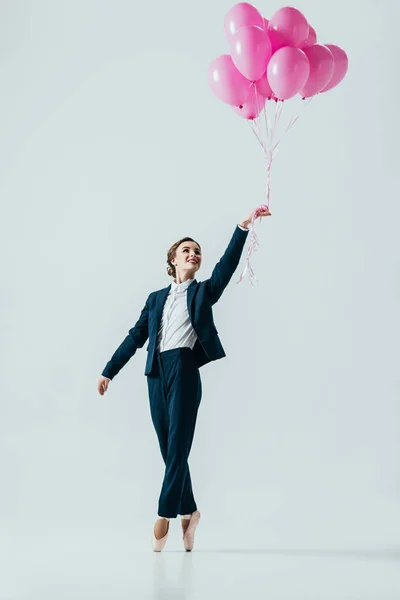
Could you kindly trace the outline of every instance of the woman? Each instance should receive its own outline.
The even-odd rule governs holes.
[[[166,288],[151,293],[148,298],[137,322],[106,365],[98,382],[98,391],[102,396],[107,391],[109,383],[134,354],[149,339],[145,374],[147,378],[151,416],[157,434],[161,452],[165,465],[165,473],[158,505],[158,518],[154,527],[152,542],[153,550],[159,552],[164,548],[169,532],[169,520],[181,515],[185,551],[191,551],[194,543],[194,535],[200,516],[193,494],[188,462],[202,390],[199,368],[205,364],[225,356],[213,319],[212,306],[217,302],[238,266],[255,210],[250,215],[236,227],[226,251],[214,269],[209,279],[198,283],[194,275],[200,268],[202,260],[201,247],[191,238],[183,238],[171,247],[167,255],[168,274],[173,277],[173,283]],[[256,209],[259,217],[270,216],[269,210]]]

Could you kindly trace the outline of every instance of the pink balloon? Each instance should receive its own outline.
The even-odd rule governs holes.
[[[234,111],[239,115],[245,119],[252,120],[259,116],[266,102],[266,98],[258,94],[255,86],[252,86],[249,96],[248,100],[244,104],[239,107],[234,107]]]
[[[249,95],[251,83],[238,71],[233,63],[231,56],[226,54],[217,58],[210,64],[208,72],[208,81],[211,89],[216,96],[224,102],[233,106],[240,106],[246,101]]]
[[[275,95],[281,100],[286,100],[296,95],[303,87],[306,83],[309,76],[310,70],[309,60],[303,51],[298,48],[288,46],[279,49],[273,55],[268,65],[267,72],[268,81]]]
[[[306,17],[298,10],[291,7],[284,7],[275,12],[269,21],[268,32],[272,45],[273,51],[285,46],[301,47],[306,41],[309,35],[309,27]]]
[[[309,60],[310,68],[310,73],[307,81],[304,87],[300,91],[300,93],[304,98],[311,97],[318,93],[328,84],[332,77],[334,70],[334,59],[331,51],[325,46],[319,44],[315,44],[303,50]]]
[[[271,57],[272,52],[270,40],[264,30],[257,26],[244,26],[239,29],[232,38],[231,45],[232,60],[236,67],[245,77],[251,81],[255,81],[259,79],[266,70],[268,62]]]
[[[245,26],[254,25],[263,28],[264,21],[262,16],[258,10],[251,4],[244,2],[240,2],[232,7],[227,14],[224,21],[224,27],[226,38],[230,41],[231,39],[240,28]]]
[[[348,69],[348,58],[346,52],[338,46],[330,44],[325,44],[326,48],[330,50],[333,55],[334,63],[334,69],[332,77],[328,84],[321,91],[321,93],[328,91],[338,85],[342,81],[346,74]]]
[[[315,30],[310,24],[309,27],[309,33],[308,37],[306,41],[301,47],[301,49],[305,50],[304,49],[317,43],[317,35]]]
[[[266,73],[264,73],[262,77],[258,80],[256,81],[255,86],[257,90],[257,93],[265,98],[269,99],[273,97],[273,92],[268,81]]]
[[[266,33],[268,33],[268,30],[269,20],[264,17],[263,18],[263,28]]]

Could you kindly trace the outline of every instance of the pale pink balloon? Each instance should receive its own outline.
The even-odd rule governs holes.
[[[229,41],[241,27],[253,25],[263,28],[264,21],[262,16],[255,6],[249,3],[241,2],[232,7],[225,16],[224,25],[224,29],[226,37]]]
[[[272,53],[271,44],[268,36],[263,29],[257,26],[244,26],[239,29],[232,38],[231,47],[232,60],[236,67],[245,77],[251,81],[255,81],[259,79],[266,70],[270,58]]]
[[[294,47],[287,46],[277,50],[273,55],[268,65],[267,72],[268,81],[274,93],[279,100],[286,100],[296,95],[303,87],[306,83],[309,76],[310,70],[309,60],[302,50]]]
[[[328,91],[338,85],[342,81],[346,74],[348,69],[348,58],[346,52],[341,48],[336,45],[328,44],[324,44],[331,52],[333,56],[334,62],[334,69],[332,77],[328,84],[321,91],[321,93]]]
[[[273,92],[268,81],[267,75],[265,72],[260,79],[256,81],[255,85],[257,90],[257,93],[262,96],[269,99],[273,97]]]
[[[334,59],[331,51],[325,46],[319,44],[315,44],[303,50],[309,60],[310,68],[310,73],[306,83],[299,93],[305,98],[311,97],[318,93],[328,84],[332,77],[334,70]]]
[[[208,74],[208,81],[211,89],[216,96],[224,102],[233,106],[240,106],[247,100],[250,90],[251,82],[244,77],[236,68],[230,55],[225,54],[217,58],[209,65]]]
[[[266,98],[258,94],[258,93],[254,84],[250,91],[248,99],[244,104],[239,107],[234,107],[235,112],[243,118],[250,120],[257,118],[263,109],[266,101]]]
[[[291,7],[284,7],[275,12],[269,21],[268,32],[272,45],[273,51],[285,46],[301,47],[307,41],[309,34],[309,26],[306,18],[298,9]]]
[[[309,33],[308,37],[306,41],[301,47],[301,49],[303,49],[312,46],[312,45],[317,43],[317,35],[315,30],[310,24],[309,27]]]

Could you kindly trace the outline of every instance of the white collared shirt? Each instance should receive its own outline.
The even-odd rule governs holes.
[[[197,335],[191,323],[187,305],[187,289],[194,279],[189,279],[184,282],[179,284],[172,282],[171,288],[164,305],[160,328],[158,333],[157,348],[159,352],[182,347],[188,347],[193,349],[197,339]]]

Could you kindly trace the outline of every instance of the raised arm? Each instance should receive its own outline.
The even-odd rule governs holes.
[[[223,255],[219,261],[215,266],[210,277],[206,282],[207,292],[213,305],[217,302],[231,279],[239,263],[245,242],[249,231],[239,226],[237,226],[229,243]]]
[[[241,257],[248,233],[248,228],[257,210],[257,217],[270,216],[269,209],[261,210],[258,207],[251,212],[247,219],[244,219],[236,228],[223,256],[214,268],[210,278],[206,281],[207,291],[213,305],[217,302],[231,279],[240,261]]]
[[[148,298],[145,305],[142,310],[139,318],[134,327],[130,329],[126,337],[114,353],[102,372],[102,376],[112,380],[130,359],[135,353],[137,349],[142,347],[148,338],[148,317],[149,307],[148,303],[149,299]]]

